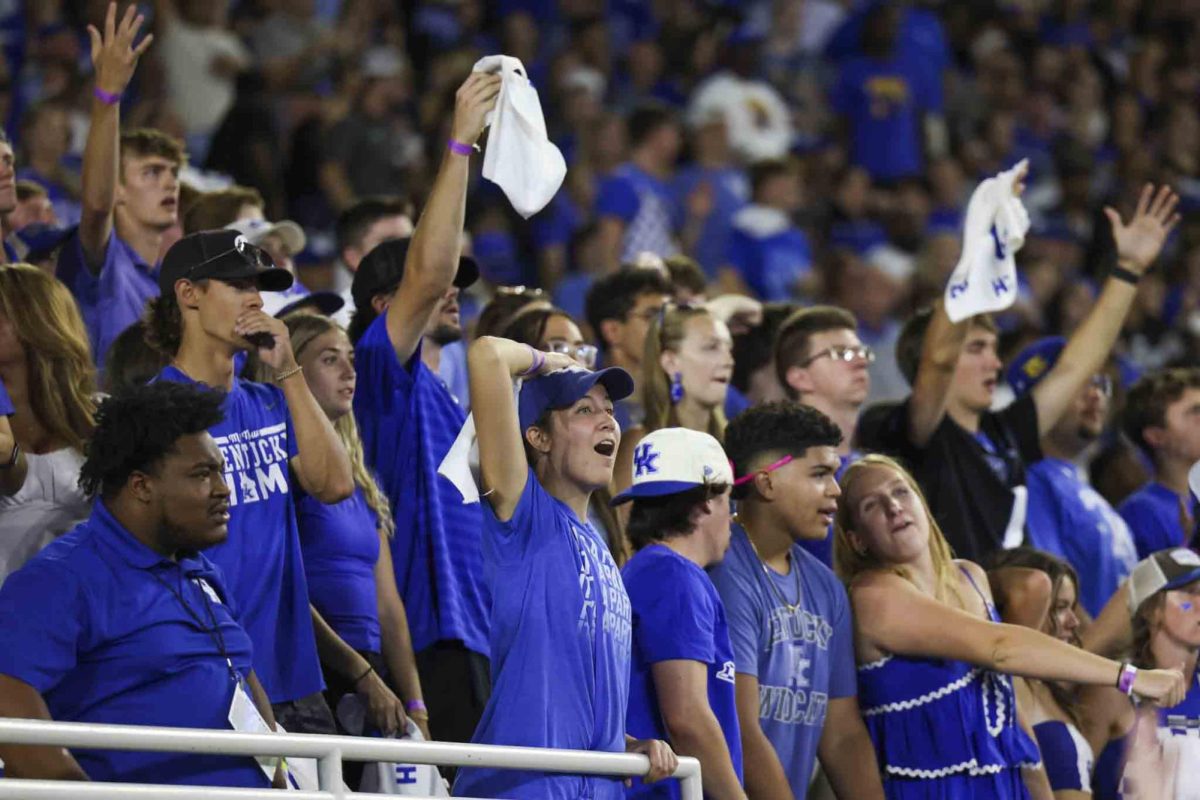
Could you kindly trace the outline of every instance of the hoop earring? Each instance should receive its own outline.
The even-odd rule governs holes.
[[[670,400],[673,405],[677,404],[684,398],[684,390],[682,385],[680,372],[675,372],[672,376],[669,389],[669,396]]]

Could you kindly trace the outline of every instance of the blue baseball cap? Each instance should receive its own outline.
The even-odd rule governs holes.
[[[1066,345],[1066,339],[1062,337],[1047,337],[1037,341],[1023,349],[1010,364],[1005,374],[1006,380],[1016,395],[1020,396],[1028,392],[1053,368]]]
[[[519,397],[519,420],[522,433],[535,424],[547,410],[567,408],[586,395],[595,384],[599,383],[607,389],[610,399],[615,402],[627,398],[634,390],[634,380],[623,368],[613,367],[593,371],[573,366],[526,380],[522,386]]]
[[[732,468],[720,443],[711,434],[678,427],[658,429],[642,438],[635,449],[633,482],[630,487],[611,501],[612,507],[639,498],[661,497],[688,491],[705,485],[720,484],[731,487],[735,483]]]

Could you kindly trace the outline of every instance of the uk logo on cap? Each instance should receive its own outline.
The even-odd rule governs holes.
[[[613,500],[613,506],[641,497],[658,497],[684,492],[705,485],[733,485],[733,474],[728,459],[718,441],[709,434],[682,428],[664,428],[647,435],[634,449],[632,486]]]

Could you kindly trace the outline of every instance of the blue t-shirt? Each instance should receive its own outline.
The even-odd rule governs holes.
[[[483,545],[487,583],[492,596],[490,649],[493,692],[471,742],[478,743],[617,752],[624,752],[625,723],[629,697],[631,632],[630,603],[617,567],[603,538],[589,525],[579,521],[566,505],[546,492],[530,469],[523,492],[511,520],[503,522],[484,504]],[[559,800],[624,798],[621,780],[601,776],[557,775],[532,771],[461,769],[454,788],[457,796]]]
[[[679,215],[669,188],[665,182],[629,162],[618,167],[598,185],[594,212],[597,217],[616,217],[625,224],[621,258],[623,263],[629,263],[641,252],[648,251],[664,257],[676,254],[679,250],[674,237],[674,228]]]
[[[1185,531],[1181,517],[1181,497],[1168,487],[1156,482],[1150,482],[1124,500],[1117,509],[1133,534],[1139,560],[1161,550],[1184,546],[1188,543],[1192,531]],[[1191,514],[1195,519],[1198,505],[1194,498],[1188,497],[1187,501],[1190,505]]]
[[[897,56],[882,61],[859,55],[842,64],[839,79],[830,98],[834,110],[848,119],[851,131],[851,163],[865,168],[875,180],[887,181],[919,175],[923,169],[922,115],[942,110],[940,78],[932,69],[911,57]]]
[[[1026,524],[1030,545],[1065,559],[1075,568],[1080,580],[1079,601],[1094,618],[1137,563],[1138,557],[1133,537],[1127,525],[1106,500],[1081,478],[1076,466],[1065,460],[1047,457],[1027,469],[1028,513]]]
[[[323,687],[300,548],[289,466],[297,451],[291,418],[283,393],[279,388],[237,378],[222,407],[224,419],[209,430],[225,460],[224,478],[231,491],[228,540],[206,551],[209,558],[220,567],[240,610],[239,620],[254,644],[254,668],[272,704],[292,701],[320,691]],[[191,383],[192,379],[174,366],[167,366],[155,379]]]
[[[709,571],[724,604],[738,673],[755,676],[759,683],[759,725],[777,753],[796,799],[804,799],[812,775],[829,699],[857,695],[851,611],[845,589],[830,570],[796,544],[791,549],[791,572],[784,576],[764,567],[744,531],[735,525],[729,550],[723,562]]]
[[[58,256],[56,275],[74,294],[90,337],[95,363],[102,370],[107,352],[113,340],[128,327],[142,317],[147,301],[158,296],[157,267],[145,264],[131,246],[118,236],[114,227],[105,248],[104,260],[97,274],[88,268],[77,230],[63,245]]]
[[[304,571],[311,601],[326,622],[347,644],[358,650],[381,653],[381,636],[374,571],[380,548],[377,517],[368,505],[361,489],[356,487],[352,496],[335,504],[325,504],[306,493],[298,492],[297,518]]]
[[[793,225],[782,211],[751,205],[735,218],[728,245],[727,261],[740,275],[748,287],[764,302],[793,301],[799,296],[798,286],[812,271],[813,259],[809,240],[803,231]]]
[[[437,470],[467,417],[442,381],[422,363],[419,346],[406,365],[400,363],[387,332],[385,314],[372,322],[355,347],[358,386],[353,403],[368,465],[376,472],[394,510],[395,526],[391,547],[398,590],[405,605],[415,652],[441,641],[462,641],[472,652],[488,653],[487,599],[481,555],[481,511],[479,503],[464,504],[461,494]]]
[[[681,170],[671,183],[673,202],[676,209],[686,209],[689,196],[702,184],[709,184],[713,194],[713,209],[702,226],[699,238],[694,248],[694,257],[711,279],[716,277],[718,269],[725,264],[734,215],[745,206],[749,197],[749,181],[744,170],[734,166],[715,168],[694,165]],[[677,219],[676,224],[681,226],[683,219]]]
[[[202,554],[181,554],[177,562],[165,558],[135,539],[98,500],[89,519],[49,545],[0,586],[0,673],[29,684],[44,697],[52,719],[60,721],[217,729],[229,729],[228,716],[236,685],[226,657],[243,679],[251,673],[251,641],[237,621],[236,605],[226,589],[220,571]],[[72,749],[72,754],[93,781],[264,787],[269,784],[254,759],[193,753],[156,753]]]
[[[654,663],[672,660],[698,661],[706,665],[708,673],[708,704],[721,726],[737,776],[742,777],[742,749],[736,708],[735,663],[723,604],[709,578],[699,566],[663,545],[650,545],[634,555],[621,572],[632,608],[633,632],[633,661],[626,732],[638,739],[667,739],[651,668]],[[647,785],[637,778],[626,796],[644,798],[680,798],[679,786],[675,779]]]

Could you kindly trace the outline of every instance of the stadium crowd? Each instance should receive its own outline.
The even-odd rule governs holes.
[[[1200,798],[1200,11],[1191,0],[423,0],[157,0],[141,3],[0,2],[0,649],[0,716],[199,728],[367,735],[645,754],[644,779],[466,768],[444,772],[456,796],[534,798],[678,797],[677,754],[700,759],[706,798]],[[284,760],[0,745],[6,777],[286,788],[300,782]],[[568,172],[558,192],[528,220],[480,170],[511,84],[476,62],[499,52],[520,59]],[[1003,305],[962,313],[960,264],[1016,268]],[[371,771],[347,762],[345,780],[357,790]]]

